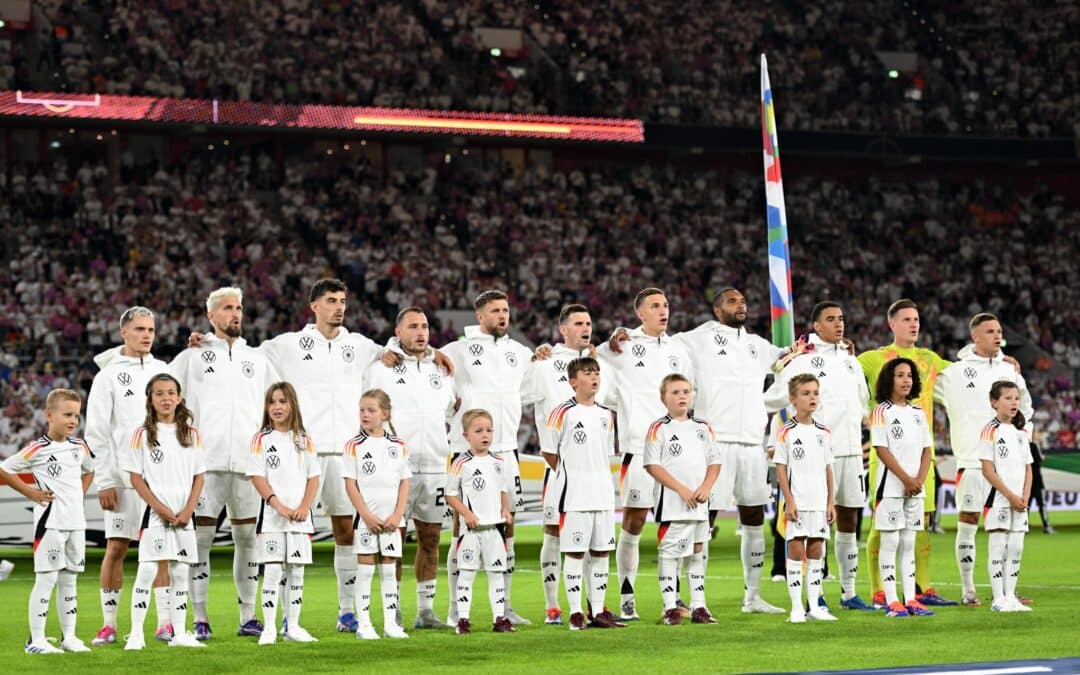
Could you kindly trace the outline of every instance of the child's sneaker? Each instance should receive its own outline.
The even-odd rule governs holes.
[[[273,627],[264,630],[259,639],[258,644],[261,645],[271,645],[276,643],[277,639],[277,634]]]
[[[512,624],[516,626],[519,625],[531,625],[531,621],[521,616],[511,608],[507,608],[503,616]]]
[[[380,637],[374,628],[372,624],[368,623],[363,624],[359,624],[355,634],[356,634],[357,639],[366,640],[378,640]]]
[[[886,616],[893,618],[900,618],[909,617],[910,615],[904,605],[898,601],[889,604],[886,610]]]
[[[299,625],[294,625],[289,627],[289,629],[285,636],[285,641],[304,643],[309,643],[318,642],[318,639],[311,635],[306,629]]]
[[[257,637],[261,637],[264,629],[263,624],[256,619],[253,618],[240,626],[237,632],[237,636]]]
[[[665,611],[661,620],[662,625],[675,626],[681,625],[682,619],[682,614],[677,607],[674,607]]]
[[[137,651],[145,648],[145,639],[141,632],[139,633],[132,633],[127,636],[124,648],[125,651]]]
[[[28,640],[24,649],[25,653],[30,654],[41,655],[58,654],[63,653],[63,650],[53,645],[48,640],[39,643],[35,643]]]
[[[569,620],[569,630],[575,631],[586,630],[586,625],[584,614],[580,612],[572,613]]]
[[[691,623],[698,624],[716,624],[717,622],[715,618],[714,618],[706,607],[698,607],[692,611],[691,618]]]
[[[545,624],[550,625],[563,625],[561,608],[548,608],[546,612]]]
[[[991,610],[995,612],[1014,612],[1013,605],[1008,599],[1000,599],[992,602],[991,606]]]
[[[61,651],[80,653],[90,652],[91,650],[83,641],[76,636],[72,635],[62,640],[60,644]]]
[[[801,607],[793,607],[789,616],[788,622],[793,623],[805,623],[807,619],[805,610]]]
[[[811,608],[807,614],[808,618],[817,621],[836,621],[838,618],[831,614],[827,607],[823,607],[819,605]]]
[[[174,634],[173,638],[169,643],[169,647],[196,648],[205,648],[206,646],[203,642],[199,641],[196,635],[183,631],[179,631]],[[260,639],[261,642],[261,634]]]
[[[155,639],[159,641],[168,642],[173,639],[175,632],[172,624],[167,624],[157,629],[155,635]]]
[[[471,634],[471,624],[469,619],[462,618],[458,620],[457,625],[455,629],[455,633],[460,635],[465,634]]]
[[[517,632],[514,626],[507,617],[503,616],[504,617],[498,617],[494,620],[492,632],[500,633]]]
[[[112,626],[105,626],[100,629],[92,640],[91,645],[94,646],[103,646],[103,645],[115,643],[117,638],[116,629]]]
[[[384,636],[388,638],[397,639],[409,639],[408,635],[401,626],[394,622],[389,622],[384,624]]]
[[[972,591],[963,593],[961,600],[961,605],[964,606],[978,607],[982,604],[977,595],[974,591]]]
[[[1022,601],[1019,597],[1014,597],[1010,599],[1011,611],[1016,612],[1029,612],[1033,611],[1031,607],[1026,605]]]
[[[877,592],[873,595],[871,600],[872,606],[875,610],[886,609],[888,605],[884,591],[883,590]]]

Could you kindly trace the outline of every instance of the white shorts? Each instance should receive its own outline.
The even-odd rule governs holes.
[[[707,521],[672,521],[660,523],[657,530],[658,544],[658,554],[665,558],[683,558],[692,556],[694,552],[694,545],[708,541],[710,528]]]
[[[324,515],[331,516],[351,516],[357,513],[347,494],[341,468],[342,464],[342,455],[318,455],[321,472],[319,494],[319,507]]]
[[[864,488],[864,469],[861,455],[834,457],[833,469],[835,490],[835,502],[837,506],[849,508],[863,508],[866,503],[866,494]]]
[[[390,533],[371,533],[364,525],[358,514],[354,522],[354,529],[353,552],[357,555],[370,555],[379,554],[386,558],[403,558],[403,544],[399,527]]]
[[[510,513],[515,513],[520,510],[524,510],[524,497],[517,451],[493,453],[504,461],[503,467],[508,471],[507,479],[509,484],[508,488],[511,492],[508,494],[509,508]]]
[[[769,503],[772,493],[768,480],[768,459],[762,445],[727,442],[719,442],[723,459],[721,473],[710,496],[709,509],[714,510],[725,510],[733,499],[738,506],[761,506]]]
[[[979,468],[964,468],[957,471],[956,496],[957,509],[961,512],[979,514],[987,505],[987,499],[992,488]]]
[[[908,529],[917,531],[924,529],[924,498],[921,494],[911,497],[883,497],[877,504],[874,510],[873,527],[880,531],[894,531]]]
[[[614,550],[616,545],[614,515],[613,509],[604,511],[566,512],[560,515],[560,552],[565,553],[583,553],[591,550],[601,552]]]
[[[555,485],[555,472],[548,466],[545,471],[542,491],[543,525],[558,527],[559,521],[558,500],[556,496],[558,491]]]
[[[446,473],[436,474],[414,474],[409,481],[409,489],[404,514],[404,520],[416,520],[423,523],[443,524],[447,522],[452,513],[452,509],[446,504],[445,497]]]
[[[826,511],[799,511],[799,520],[795,521],[787,520],[785,526],[785,540],[790,541],[797,538],[820,539],[828,539],[830,530]]]
[[[275,563],[308,565],[312,563],[312,557],[311,534],[295,532],[263,532],[257,535],[256,544],[256,562],[261,564],[270,563]]]
[[[485,526],[472,530],[466,531],[459,536],[454,544],[456,552],[457,563],[459,569],[477,571],[482,568],[486,571],[505,572],[507,568],[507,550],[503,534],[502,526]]]
[[[1000,530],[1006,530],[1010,532],[1029,532],[1028,511],[1014,511],[1005,498],[995,499],[995,505],[986,510],[984,520],[984,526],[987,531]]]
[[[195,515],[199,517],[218,518],[224,507],[229,518],[235,520],[253,519],[258,516],[261,499],[247,476],[239,473],[218,471],[206,471],[204,487],[197,503]]]
[[[623,457],[620,473],[619,491],[622,508],[635,508],[650,509],[655,506],[654,494],[656,482],[647,472],[643,466],[643,454],[628,454]]]
[[[106,539],[115,539],[138,540],[141,520],[146,504],[133,488],[117,487],[118,504],[116,509],[103,511]]]
[[[39,537],[35,538],[34,549],[34,572],[68,571],[79,573],[85,571],[85,530],[66,530],[46,529]]]
[[[195,529],[180,529],[160,527],[150,527],[141,531],[139,539],[138,559],[140,563],[145,562],[172,561],[190,564],[198,563],[197,539]]]

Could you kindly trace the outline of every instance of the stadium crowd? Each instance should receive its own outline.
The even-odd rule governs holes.
[[[778,105],[786,127],[799,129],[988,134],[1037,137],[1071,135],[1076,132],[1077,38],[1069,32],[1080,11],[1070,3],[960,2],[930,13],[883,1],[772,4],[701,1],[637,3],[625,1],[520,3],[471,1],[458,3],[289,0],[283,3],[145,2],[75,3],[53,0],[42,3],[53,23],[51,57],[56,87],[67,91],[249,100],[283,103],[319,103],[624,116],[659,122],[756,127],[759,84],[757,53],[767,52],[784,94]],[[475,33],[478,27],[517,27],[526,37],[523,52],[492,57]],[[891,80],[878,52],[917,52],[918,69]],[[4,65],[0,42],[0,83],[29,89],[30,72]]]
[[[467,310],[478,291],[493,286],[509,290],[517,328],[536,344],[553,340],[558,308],[568,301],[583,301],[593,309],[598,338],[633,322],[632,297],[642,284],[664,287],[672,299],[671,329],[682,330],[708,317],[710,293],[732,282],[745,289],[755,331],[768,335],[768,304],[760,176],[652,166],[561,171],[534,167],[517,174],[502,167],[479,168],[456,164],[383,175],[361,160],[291,160],[281,165],[264,154],[239,152],[227,157],[194,156],[176,166],[128,168],[127,180],[115,181],[103,164],[22,166],[0,176],[0,231],[8,242],[0,270],[2,361],[0,365],[0,454],[8,454],[40,430],[40,401],[49,388],[67,384],[85,393],[95,372],[91,356],[116,341],[116,322],[123,307],[142,302],[158,312],[158,352],[165,358],[182,348],[190,331],[206,329],[199,298],[226,279],[245,289],[246,336],[253,344],[306,323],[305,289],[314,278],[338,273],[353,288],[349,325],[379,341],[391,335],[391,318],[405,305]],[[1073,445],[1080,423],[1075,384],[1080,373],[1077,298],[1063,248],[1080,246],[1078,214],[1046,185],[1021,195],[1005,184],[866,179],[843,181],[814,175],[787,184],[796,314],[826,296],[844,303],[849,335],[862,350],[887,339],[884,310],[897,296],[920,301],[925,340],[948,358],[967,340],[966,318],[978,310],[995,311],[1008,329],[1035,342],[1070,374],[1051,378],[1049,358],[1027,370],[1046,446]],[[436,325],[432,343],[445,344],[458,336],[462,326]],[[554,256],[549,242],[562,241],[566,255]],[[902,281],[889,271],[905,265]]]

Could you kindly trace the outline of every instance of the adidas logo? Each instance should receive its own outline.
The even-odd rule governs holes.
[[[213,373],[216,371],[214,369],[211,365],[204,370],[204,374]]]
[[[392,544],[388,544],[386,550],[388,551],[392,551],[396,550],[394,545],[391,543]]]
[[[893,425],[900,425],[901,423],[900,419],[899,418],[895,418],[892,422]]]
[[[77,614],[77,608],[73,608],[65,613],[67,615],[73,615]]]
[[[135,605],[136,610],[137,609],[147,609],[147,603],[145,602],[140,602]]]
[[[895,582],[895,577],[894,575],[890,575],[882,580],[885,582]]]
[[[677,441],[679,440],[677,436],[678,435],[674,435],[668,440],[673,441]]]
[[[644,363],[642,361],[638,361],[635,365],[635,367],[645,367]]]
[[[966,388],[970,389],[972,388],[976,388],[976,386],[974,382],[969,382],[966,386]]]
[[[362,459],[372,459],[372,456],[369,451],[368,453],[366,453]]]
[[[306,354],[302,360],[305,361],[307,361],[314,360],[312,355],[309,353],[310,354]]]
[[[272,601],[268,601],[263,603],[263,608],[273,608],[276,604]]]
[[[186,551],[186,549],[181,549],[177,554],[178,557],[183,557],[188,555]]]
[[[474,360],[471,365],[478,366],[482,366],[482,362],[478,359],[476,360]]]
[[[960,562],[961,564],[968,563],[972,563],[973,565],[974,561],[973,558],[969,556],[964,556],[966,557],[961,558]]]
[[[567,593],[575,593],[580,592],[581,589],[580,586],[574,586],[567,589],[566,590]]]
[[[299,550],[295,550],[290,557],[295,558],[302,558],[301,553]]]
[[[727,355],[727,354],[726,350],[720,350],[718,353],[718,355]]]
[[[564,375],[565,376],[560,377],[559,382],[568,382],[568,378]]]
[[[134,392],[131,390],[129,389],[125,392],[124,397],[127,397],[134,396]]]
[[[818,378],[822,378],[826,377],[826,375],[825,371],[820,371],[817,376]]]
[[[802,443],[801,439],[796,439],[793,445],[802,445]]]
[[[118,606],[118,604],[116,600],[109,600],[104,603],[105,606]]]
[[[796,579],[789,583],[789,587],[794,588],[802,587],[801,586],[801,581]]]
[[[397,384],[406,384],[406,381],[403,379],[405,378],[400,378],[394,383]]]
[[[458,602],[469,602],[470,598],[466,595],[458,598]]]
[[[557,577],[553,574],[550,574],[544,578],[544,583],[552,583],[557,581]]]
[[[583,423],[579,421],[575,426],[574,428],[576,429],[580,429],[584,428],[584,427]]]
[[[662,593],[670,593],[675,592],[675,589],[671,586],[666,586],[662,589]]]
[[[502,561],[500,560],[496,560],[492,563],[492,567],[501,567],[502,565]]]
[[[475,476],[481,476],[482,474],[481,470],[480,469],[476,469],[472,475]]]

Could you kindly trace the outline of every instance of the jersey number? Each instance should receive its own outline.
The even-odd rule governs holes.
[[[446,506],[444,488],[437,488],[436,492],[435,501],[435,506]]]
[[[516,494],[519,495],[523,494],[522,484],[520,476],[515,476],[515,480]]]

